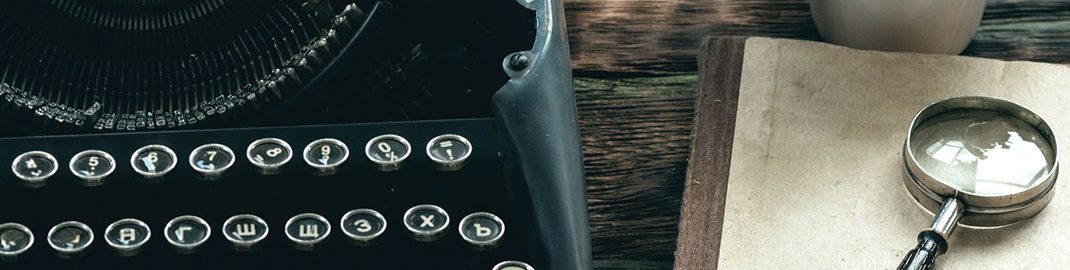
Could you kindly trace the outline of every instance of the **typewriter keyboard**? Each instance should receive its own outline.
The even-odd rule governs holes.
[[[0,139],[0,157],[11,159],[11,172],[0,178],[0,199],[5,205],[0,215],[0,269],[56,269],[90,265],[100,269],[301,269],[313,268],[350,269],[533,269],[524,262],[524,224],[513,224],[497,136],[492,119],[461,120],[133,133]]]

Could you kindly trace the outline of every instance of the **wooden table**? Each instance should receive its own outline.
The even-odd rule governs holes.
[[[815,40],[820,39],[809,14],[807,0],[565,0],[576,89],[588,182],[588,198],[596,269],[672,269],[694,108],[694,96],[697,86],[695,54],[703,37],[739,35],[784,37]],[[988,0],[988,7],[978,33],[964,54],[981,57],[1061,63],[1070,63],[1070,0]]]

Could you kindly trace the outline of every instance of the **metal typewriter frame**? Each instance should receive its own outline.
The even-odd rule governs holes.
[[[523,223],[532,225],[530,238],[542,237],[530,248],[536,269],[591,269],[590,233],[587,218],[583,164],[568,47],[562,0],[516,0],[523,6],[536,10],[536,41],[532,50],[509,56],[503,64],[511,78],[493,98],[494,113],[503,137],[501,141],[506,149],[505,172],[515,211],[530,214]],[[524,59],[528,57],[530,64],[524,69],[516,69]]]

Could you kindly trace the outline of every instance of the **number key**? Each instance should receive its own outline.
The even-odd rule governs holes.
[[[115,170],[115,160],[111,155],[103,151],[97,150],[86,150],[75,155],[71,160],[69,166],[71,172],[82,181],[79,183],[89,186],[94,186],[102,184],[104,179]]]
[[[171,149],[166,146],[160,145],[149,145],[140,148],[132,155],[130,160],[132,168],[139,174],[143,176],[147,179],[159,178],[165,175],[175,168],[177,163],[177,156]]]
[[[192,151],[189,158],[189,162],[193,169],[201,173],[201,178],[207,180],[215,180],[222,176],[226,170],[233,166],[235,159],[233,151],[227,146],[220,144],[208,144],[198,147]]]
[[[282,166],[289,162],[292,157],[292,149],[288,143],[278,138],[266,138],[255,141],[248,146],[247,151],[247,157],[250,162],[259,168],[262,174],[276,174]]]
[[[365,148],[366,155],[372,162],[376,164],[378,169],[382,171],[394,171],[398,170],[411,153],[411,146],[407,140],[400,136],[392,134],[387,134],[375,137],[368,142]]]
[[[335,173],[338,166],[345,162],[348,158],[350,152],[345,144],[337,139],[325,138],[311,142],[304,148],[303,152],[304,160],[310,166],[318,170],[321,175],[327,175]]]
[[[12,172],[20,179],[22,179],[24,184],[31,187],[39,187],[44,185],[46,180],[57,172],[58,168],[58,163],[54,156],[46,152],[40,151],[31,151],[20,155],[12,162]]]

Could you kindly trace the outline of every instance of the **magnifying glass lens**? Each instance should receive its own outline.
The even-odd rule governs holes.
[[[969,96],[945,99],[928,105],[915,115],[904,148],[904,165],[907,173],[903,179],[905,188],[918,203],[935,215],[932,225],[918,233],[918,245],[907,253],[897,270],[933,269],[937,257],[947,251],[949,238],[956,226],[960,224],[982,228],[991,228],[1008,225],[1032,217],[1041,211],[1051,199],[1058,169],[1058,156],[1056,138],[1051,128],[1040,116],[1014,102],[990,97]]]
[[[938,181],[958,190],[984,196],[999,196],[1020,193],[1034,186],[1044,179],[1055,165],[1053,149],[1049,143],[1035,127],[1017,118],[995,111],[971,109],[960,109],[939,114],[925,121],[914,129],[909,146],[913,152],[921,168]]]

